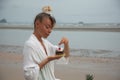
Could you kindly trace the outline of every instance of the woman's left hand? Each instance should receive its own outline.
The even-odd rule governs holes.
[[[59,45],[63,44],[67,45],[69,42],[67,38],[63,37],[59,43]]]

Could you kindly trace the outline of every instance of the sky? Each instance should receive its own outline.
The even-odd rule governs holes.
[[[7,19],[8,22],[13,23],[19,22],[22,23],[33,23],[34,19],[34,18],[37,14],[41,12],[42,7],[47,5],[52,7],[52,13],[53,15],[56,19],[58,23],[77,23],[83,21],[81,22],[88,23],[120,23],[120,0],[0,0],[0,19],[4,19],[3,18]]]

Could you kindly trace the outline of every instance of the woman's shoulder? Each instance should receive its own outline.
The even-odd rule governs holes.
[[[26,46],[30,46],[28,47],[32,46],[31,47],[34,46],[35,46],[35,42],[32,36],[32,34],[29,39],[26,41],[24,45]]]

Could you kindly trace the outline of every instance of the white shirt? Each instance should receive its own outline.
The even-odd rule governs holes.
[[[54,62],[52,61],[48,63],[40,70],[39,66],[38,65],[43,59],[48,58],[46,57],[54,54],[55,54],[55,49],[56,51],[57,46],[52,45],[50,42],[42,38],[44,44],[46,48],[47,54],[46,56],[46,53],[41,44],[38,40],[34,34],[31,35],[31,36],[26,42],[24,46],[23,53],[24,58],[23,62],[24,76],[26,80],[56,80],[55,76],[54,75]]]

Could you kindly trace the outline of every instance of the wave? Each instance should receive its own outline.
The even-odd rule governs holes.
[[[109,58],[119,58],[120,60],[120,51],[115,51],[107,50],[93,49],[70,49],[70,55],[73,56],[87,57],[96,57]],[[5,53],[13,53],[22,54],[23,46],[8,45],[7,45],[0,45],[0,52]]]

